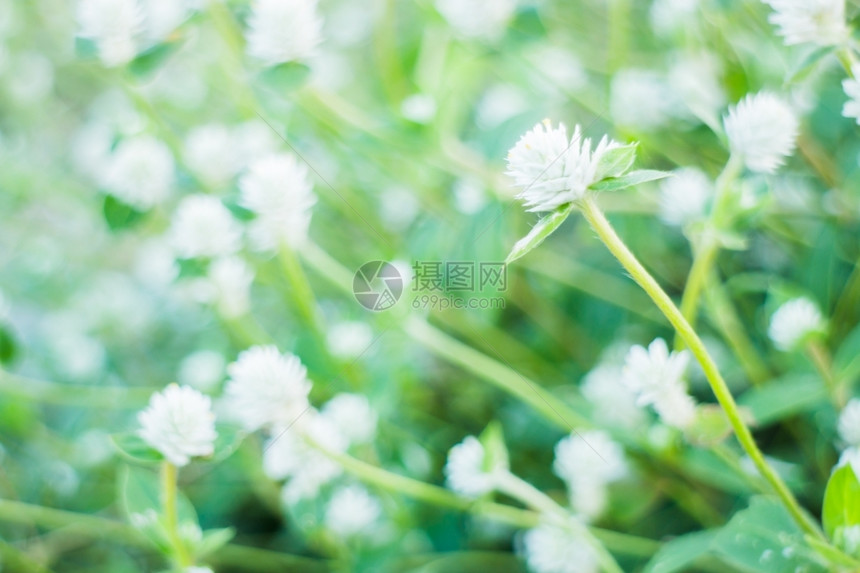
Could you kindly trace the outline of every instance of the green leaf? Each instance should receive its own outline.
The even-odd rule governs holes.
[[[130,228],[139,222],[144,214],[111,195],[106,195],[103,204],[103,214],[110,230],[114,232]]]
[[[845,464],[834,471],[829,479],[825,490],[822,513],[822,521],[825,531],[830,539],[834,539],[837,528],[860,525],[860,484],[850,464]]]
[[[820,540],[810,535],[805,535],[806,542],[816,551],[832,563],[832,564],[851,568],[854,571],[860,570],[860,562],[835,548],[831,545]]]
[[[235,537],[236,531],[231,527],[218,529],[210,530],[204,532],[201,539],[196,545],[194,552],[198,560],[212,554],[231,541]]]
[[[785,84],[793,84],[803,81],[815,71],[824,59],[827,56],[835,50],[832,46],[814,49],[808,52],[800,58],[797,62],[790,66],[784,81]]]
[[[638,143],[634,143],[617,147],[605,152],[601,157],[596,168],[595,176],[597,180],[602,180],[609,177],[618,178],[628,171],[632,166],[635,160]]]
[[[695,532],[678,537],[664,544],[648,563],[644,569],[644,573],[672,573],[690,570],[690,565],[703,555],[707,554],[716,535],[716,530]]]
[[[517,242],[506,259],[505,263],[508,264],[522,257],[539,245],[563,223],[570,214],[573,208],[573,204],[567,204],[559,207],[550,214],[540,220],[525,237]]]
[[[111,441],[122,457],[128,461],[137,464],[151,465],[161,463],[164,459],[162,454],[148,445],[145,441],[136,434],[131,432],[125,432],[111,435]]]
[[[669,172],[653,170],[637,170],[622,176],[606,178],[591,185],[589,188],[595,191],[614,191],[641,184],[647,182],[659,180],[673,175]]]
[[[15,338],[10,328],[5,325],[0,325],[0,364],[7,365],[13,362],[18,353],[18,346]]]
[[[492,471],[496,469],[509,468],[509,457],[503,434],[502,426],[499,422],[495,420],[489,423],[479,438],[485,453],[483,466],[485,471]]]
[[[310,75],[310,68],[306,65],[295,62],[290,62],[266,68],[261,72],[257,76],[261,84],[267,88],[280,94],[284,94],[295,90],[302,86]]]
[[[804,571],[808,573],[823,573],[827,570],[818,556],[805,542],[803,534],[782,504],[773,498],[759,495],[752,498],[748,508],[735,514],[726,526],[719,530],[712,542],[711,549],[726,563],[743,572],[758,573],[784,573],[788,571]]]
[[[828,400],[826,389],[817,378],[806,376],[789,376],[773,380],[763,386],[750,389],[741,395],[738,400],[739,405],[743,406],[750,411],[755,424],[762,426],[774,423],[799,413],[812,410]]]
[[[155,45],[141,53],[128,64],[128,68],[131,73],[138,77],[145,77],[150,75],[155,72],[170,55],[177,51],[181,44],[179,41],[170,41]]]

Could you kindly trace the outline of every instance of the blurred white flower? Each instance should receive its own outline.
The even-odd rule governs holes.
[[[529,530],[523,536],[523,547],[526,563],[530,571],[534,573],[596,573],[600,570],[598,556],[595,551],[582,536],[578,535],[572,527],[566,527],[555,524],[545,523]]]
[[[250,238],[255,247],[261,250],[273,250],[278,248],[282,242],[294,247],[301,245],[307,237],[311,216],[311,208],[316,201],[307,166],[299,161],[294,155],[282,153],[268,155],[253,162],[239,181],[241,205],[255,213],[256,217],[250,224]]]
[[[154,137],[147,135],[141,135],[123,140],[112,155],[106,168],[103,184],[108,192],[129,205],[138,209],[146,210],[163,201],[170,195],[174,181],[174,160],[166,145]]]
[[[650,13],[651,26],[658,35],[663,36],[668,36],[677,32],[689,29],[699,7],[699,0],[654,0],[651,6]]]
[[[165,238],[160,237],[155,239],[148,239],[141,244],[136,254],[133,271],[136,278],[143,283],[155,288],[164,288],[171,284],[179,276],[179,267],[176,261],[174,252]]]
[[[174,212],[169,233],[172,245],[179,258],[215,257],[233,254],[240,249],[242,232],[240,225],[218,198],[209,195],[195,194],[183,198]]]
[[[517,197],[523,200],[529,211],[550,211],[566,203],[582,198],[589,186],[599,180],[598,165],[602,156],[609,150],[619,146],[617,142],[609,140],[605,135],[592,152],[591,139],[582,139],[580,127],[576,125],[572,139],[568,139],[566,128],[563,123],[553,129],[548,119],[526,133],[508,153],[508,175],[514,179],[514,184],[523,189]]]
[[[321,41],[322,21],[317,12],[317,0],[254,0],[248,20],[248,30],[246,36],[248,54],[269,66],[292,61],[304,60],[313,55],[317,46]]]
[[[344,436],[326,419],[311,409],[302,416],[302,423],[273,428],[271,433],[272,437],[266,444],[263,456],[263,469],[267,476],[275,480],[288,480],[282,491],[283,500],[290,505],[304,499],[317,497],[320,488],[343,473],[343,467],[306,441],[311,439],[314,444],[332,452],[339,453],[346,451],[348,443]]]
[[[584,397],[594,405],[596,418],[609,425],[632,429],[644,423],[644,413],[640,407],[636,405],[635,397],[628,387],[623,383],[624,375],[621,367],[602,363],[590,371],[584,378],[581,385],[581,391]]]
[[[435,116],[437,108],[435,100],[430,94],[418,93],[407,97],[401,103],[401,113],[403,117],[417,123],[425,124],[431,122]]]
[[[497,473],[505,468],[486,468],[486,452],[480,441],[475,436],[467,436],[462,442],[452,447],[448,455],[448,459],[444,470],[447,478],[447,484],[450,489],[459,494],[468,497],[478,497],[492,491],[497,485]]]
[[[775,11],[769,16],[769,22],[778,28],[778,32],[784,39],[786,45],[793,45],[805,43],[812,43],[824,46],[840,44],[848,38],[848,30],[845,20],[845,0],[762,0]]]
[[[503,34],[517,7],[517,0],[435,0],[436,8],[454,30],[465,37],[493,41],[499,39]]]
[[[475,123],[483,129],[492,129],[515,116],[521,114],[529,108],[529,98],[523,90],[510,84],[502,83],[489,86],[475,107]]]
[[[184,144],[184,157],[186,165],[206,182],[215,185],[226,182],[237,173],[239,166],[234,137],[229,128],[221,124],[207,124],[195,128],[189,132]]]
[[[749,94],[729,110],[728,114],[724,117],[724,126],[731,152],[740,156],[749,169],[756,172],[771,173],[784,163],[784,159],[793,153],[799,128],[799,122],[793,110],[780,98],[770,92],[760,92],[755,94]]]
[[[190,0],[140,0],[144,16],[144,30],[149,42],[159,42],[165,38],[187,19],[190,13]]]
[[[526,54],[529,62],[545,76],[549,78],[555,87],[567,92],[575,91],[587,85],[588,78],[581,62],[573,51],[542,43]]]
[[[790,351],[812,334],[824,330],[825,322],[816,303],[805,297],[801,297],[789,301],[781,305],[773,315],[771,319],[768,331],[769,336],[777,348],[784,351]]]
[[[471,178],[462,178],[454,182],[452,189],[456,209],[461,213],[467,215],[473,215],[482,210],[488,201],[486,190],[480,182]]]
[[[163,391],[153,395],[147,408],[138,415],[138,420],[141,425],[139,432],[140,437],[155,449],[162,453],[168,461],[177,466],[187,465],[191,457],[212,455],[214,448],[214,442],[217,436],[215,428],[215,417],[211,409],[211,399],[193,388],[171,384]]]
[[[94,41],[98,49],[100,59],[106,66],[118,66],[126,63],[135,57],[138,48],[135,36],[142,30],[144,15],[138,0],[81,0],[77,7],[77,17],[80,36]]]
[[[339,393],[332,398],[321,408],[321,415],[331,422],[350,443],[366,443],[372,440],[376,432],[378,417],[365,396],[359,394]]]
[[[622,69],[613,76],[610,88],[610,114],[617,124],[638,130],[647,131],[659,128],[674,117],[685,111],[676,93],[671,90],[663,77],[654,71],[641,69]]]
[[[714,192],[714,187],[709,177],[696,167],[684,167],[674,171],[672,177],[667,178],[660,182],[659,215],[662,221],[671,225],[682,226],[700,219],[704,216],[707,205]]]
[[[367,534],[379,519],[382,513],[382,508],[378,499],[367,492],[366,488],[356,485],[349,485],[338,489],[332,496],[327,506],[325,514],[325,523],[327,528],[340,537],[352,537],[363,533]]]
[[[179,366],[177,378],[181,384],[191,386],[205,392],[213,390],[222,379],[225,371],[226,362],[221,353],[211,350],[199,350],[190,354],[183,359]]]
[[[605,508],[606,498],[606,486],[610,483],[626,477],[628,470],[622,447],[610,438],[608,434],[600,429],[577,434],[571,434],[557,443],[555,447],[554,473],[564,480],[568,488],[573,508],[582,518],[589,519],[599,516]]]
[[[207,275],[208,281],[212,288],[212,293],[216,307],[221,315],[227,318],[237,318],[247,313],[250,308],[250,290],[254,277],[254,272],[244,260],[235,256],[226,256],[212,261],[209,266]]]
[[[272,154],[277,150],[280,140],[271,127],[261,120],[249,120],[233,127],[231,131],[231,147],[237,159],[237,165],[243,168],[258,158]]]
[[[689,395],[682,380],[690,358],[689,352],[685,350],[680,352],[669,352],[666,342],[661,338],[657,338],[646,348],[635,344],[626,355],[624,372],[626,385],[637,395],[637,403],[641,406],[652,405],[664,424],[684,430],[693,421],[695,414],[695,403]]]
[[[854,118],[859,126],[860,124],[860,79],[860,63],[854,63],[851,67],[851,77],[846,79],[842,82],[843,89],[848,99],[843,106],[842,115],[849,118]]]
[[[40,53],[27,51],[17,54],[12,60],[4,82],[7,90],[14,99],[23,104],[35,105],[50,94],[54,84],[54,67],[50,60]]]
[[[190,566],[184,569],[183,573],[214,573],[212,569],[208,567],[202,566]]]
[[[716,117],[718,111],[726,105],[726,94],[720,82],[721,62],[714,54],[707,52],[691,53],[684,53],[677,55],[669,71],[668,82],[670,87],[693,114],[705,118]]]
[[[860,447],[860,399],[855,398],[848,402],[840,414],[838,422],[838,431],[841,438],[848,446],[855,447]]]
[[[329,328],[326,337],[326,342],[330,352],[336,357],[346,359],[356,359],[370,347],[373,342],[373,332],[369,325],[364,322],[354,321],[336,323]]]
[[[309,408],[308,395],[312,384],[307,378],[306,369],[297,357],[291,354],[281,354],[273,344],[266,346],[255,346],[239,354],[237,361],[228,365],[227,372],[230,377],[225,390],[226,402],[236,417],[248,431],[252,431],[260,428],[277,426],[286,427],[292,424]]]

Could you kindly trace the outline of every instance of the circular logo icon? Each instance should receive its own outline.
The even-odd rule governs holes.
[[[403,288],[403,279],[395,266],[385,261],[372,261],[364,264],[356,271],[353,282],[353,291],[356,299],[363,307],[373,311],[382,311],[391,308],[400,298]]]

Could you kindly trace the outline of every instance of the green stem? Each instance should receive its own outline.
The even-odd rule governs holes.
[[[591,226],[605,245],[637,283],[641,286],[669,321],[700,364],[717,400],[723,408],[740,444],[760,473],[768,482],[794,519],[803,530],[819,539],[825,539],[818,526],[802,508],[788,487],[766,461],[763,454],[756,444],[751,432],[742,419],[738,406],[712,358],[699,337],[669,297],[622,241],[591,196],[586,196],[578,205]]]
[[[0,499],[0,522],[34,525],[52,530],[63,528],[66,535],[77,535],[95,540],[105,540],[141,549],[153,550],[151,542],[132,527],[116,520],[14,501]],[[208,559],[213,563],[265,571],[278,572],[293,570],[320,572],[328,570],[324,563],[309,558],[280,553],[241,545],[229,544],[220,549]]]
[[[360,460],[349,455],[332,451],[308,439],[308,443],[326,456],[337,462],[349,473],[366,483],[434,505],[471,513],[520,528],[532,528],[541,523],[541,513],[487,501],[476,501],[463,498],[444,488],[391,472]],[[658,541],[613,531],[597,528],[590,528],[592,534],[609,548],[619,553],[638,556],[651,556],[662,546]],[[545,496],[555,507],[561,509],[549,498]],[[537,495],[544,495],[536,489]],[[542,502],[548,507],[548,503]]]
[[[699,299],[717,256],[720,248],[714,239],[706,239],[700,249],[696,249],[692,266],[686,282],[679,310],[693,328],[696,324]],[[676,339],[676,348],[681,341]]]
[[[13,374],[0,369],[0,393],[50,404],[68,406],[98,408],[121,408],[136,409],[146,404],[153,392],[150,388],[134,388],[114,386],[98,386],[79,384],[65,384],[40,380]]]
[[[161,467],[161,492],[165,525],[172,547],[172,558],[178,570],[182,570],[194,564],[193,559],[187,546],[180,536],[178,524],[177,497],[177,484],[178,470],[175,465],[165,460]]]

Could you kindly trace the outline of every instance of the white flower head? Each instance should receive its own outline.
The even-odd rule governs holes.
[[[562,439],[555,447],[554,472],[567,483],[573,509],[585,519],[590,519],[599,515],[605,509],[607,484],[625,477],[628,471],[622,447],[610,438],[606,431],[594,430],[578,434],[572,434]]]
[[[379,519],[382,514],[382,507],[378,499],[370,494],[365,488],[357,485],[349,485],[338,489],[332,496],[327,506],[324,519],[327,528],[340,537],[346,538],[366,534]]]
[[[251,7],[251,13],[248,20],[247,49],[249,55],[260,60],[266,65],[270,66],[293,61],[304,60],[313,55],[317,46],[321,41],[322,21],[317,12],[317,0],[255,0]]]
[[[250,308],[250,290],[254,277],[254,271],[242,258],[235,256],[229,256],[216,259],[210,263],[207,275],[207,286],[211,287],[212,296],[219,313],[227,318],[237,318],[247,313]]]
[[[672,176],[660,182],[659,212],[661,220],[671,225],[682,226],[694,221],[699,220],[704,216],[708,202],[713,195],[714,189],[712,181],[700,170],[694,167],[684,167],[675,171]]]
[[[79,35],[95,42],[101,60],[105,65],[110,67],[122,65],[134,58],[138,49],[136,37],[143,28],[144,14],[137,0],[81,0],[77,7],[77,17],[79,28]]]
[[[273,344],[267,346],[255,346],[239,354],[237,361],[228,365],[227,371],[230,378],[226,387],[225,395],[228,406],[245,428],[251,431],[264,427],[286,427],[295,422],[309,407],[308,396],[312,384],[307,378],[306,369],[295,355],[281,354]]]
[[[599,171],[600,160],[608,150],[619,147],[618,143],[604,136],[593,150],[590,138],[582,139],[580,127],[576,125],[572,139],[568,139],[566,127],[560,123],[558,128],[553,128],[548,119],[526,133],[508,153],[508,175],[514,179],[514,184],[523,189],[517,197],[523,200],[529,211],[550,211],[566,203],[582,198],[589,186],[604,177]]]
[[[686,111],[678,98],[661,75],[651,70],[641,69],[623,69],[613,76],[610,88],[610,114],[617,124],[643,131],[649,131],[659,128],[680,112]]]
[[[850,447],[845,449],[840,456],[837,467],[839,467],[846,465],[850,465],[855,474],[860,480],[860,447]]]
[[[461,495],[468,497],[479,497],[494,490],[497,482],[496,474],[501,468],[486,468],[487,457],[485,449],[479,440],[473,436],[467,436],[462,442],[452,447],[448,455],[448,459],[444,470],[447,478],[447,484],[450,489]]]
[[[854,447],[860,447],[860,399],[855,398],[848,402],[840,414],[837,427],[839,435],[844,442],[849,446]]]
[[[849,37],[845,19],[845,0],[762,0],[775,11],[769,16],[769,22],[778,28],[778,32],[784,39],[786,45],[809,43],[825,46],[839,44]]]
[[[315,444],[332,452],[343,453],[348,446],[348,442],[335,426],[311,408],[304,413],[291,424],[273,428],[272,437],[267,443],[263,455],[263,470],[268,477],[275,480],[287,480],[282,493],[283,500],[289,504],[317,496],[320,488],[342,474],[343,467],[307,442],[311,439]]]
[[[699,7],[699,0],[653,0],[649,14],[652,27],[657,34],[663,36],[668,36],[683,30],[688,30],[693,23],[697,11]]]
[[[695,415],[695,404],[687,392],[682,379],[689,362],[690,356],[689,351],[669,352],[667,344],[661,337],[653,341],[647,349],[636,344],[629,351],[625,360],[625,383],[637,396],[637,402],[640,406],[652,405],[665,424],[682,429],[692,423]]]
[[[199,350],[190,354],[183,359],[179,366],[177,378],[182,384],[194,387],[202,391],[209,391],[214,389],[223,378],[225,370],[225,360],[221,353],[211,350]]]
[[[668,82],[670,87],[691,112],[701,117],[709,118],[716,115],[726,105],[726,94],[720,82],[720,77],[722,72],[720,60],[713,54],[708,52],[690,53],[682,53],[676,56],[668,75]]]
[[[767,92],[761,92],[754,94],[749,94],[729,110],[728,114],[724,117],[724,126],[731,152],[739,155],[750,170],[763,173],[771,173],[784,163],[784,158],[790,156],[794,152],[799,123],[795,113],[790,106],[774,94]]]
[[[529,570],[535,573],[596,573],[600,570],[598,556],[594,548],[580,535],[573,528],[547,523],[529,530],[523,535],[523,552]]]
[[[596,418],[610,425],[632,429],[640,425],[644,420],[643,410],[637,405],[635,397],[623,381],[624,375],[621,367],[608,364],[601,364],[590,371],[583,379],[581,389],[583,396],[594,406]]]
[[[843,80],[842,85],[847,97],[850,99],[843,105],[842,115],[845,117],[854,118],[860,126],[860,79],[860,63],[854,63],[851,67],[851,77]]]
[[[108,192],[129,205],[138,209],[146,210],[163,201],[170,195],[174,181],[174,162],[172,154],[164,143],[149,135],[140,135],[122,141],[110,158],[104,176],[103,184]]]
[[[373,439],[376,431],[378,417],[365,396],[358,394],[340,393],[329,400],[321,409],[321,415],[326,418],[347,438],[350,443],[366,443]]]
[[[141,425],[139,432],[140,437],[155,449],[162,453],[169,462],[177,466],[187,465],[192,457],[212,455],[217,434],[215,428],[215,417],[211,409],[211,399],[193,388],[171,384],[163,391],[153,395],[148,407],[138,415],[138,420]]]
[[[223,183],[233,177],[239,169],[239,160],[233,135],[228,127],[221,124],[208,124],[197,127],[190,131],[185,141],[183,154],[186,163],[193,172],[197,174],[205,181],[211,184]]]
[[[240,195],[240,204],[254,213],[256,217],[250,226],[251,241],[259,250],[274,250],[284,242],[292,246],[299,246],[307,237],[311,214],[311,208],[316,201],[309,175],[308,167],[293,155],[282,153],[267,155],[253,162],[239,181]]]
[[[240,249],[242,233],[240,225],[225,206],[216,197],[200,194],[195,194],[184,198],[179,204],[173,216],[170,231],[170,240],[179,258],[215,257],[233,254]]]
[[[336,323],[329,328],[326,338],[326,342],[330,352],[335,356],[341,358],[356,359],[370,347],[373,342],[373,332],[370,326],[364,322],[356,321],[350,321]]]
[[[810,335],[824,330],[825,323],[817,304],[805,297],[801,297],[789,301],[780,306],[771,318],[768,334],[778,349],[785,351],[791,350],[806,339]]]
[[[435,0],[436,8],[454,30],[464,37],[494,41],[501,37],[514,13],[517,4],[516,0]]]

